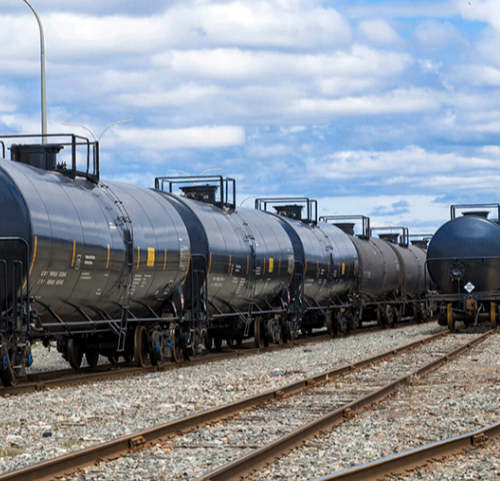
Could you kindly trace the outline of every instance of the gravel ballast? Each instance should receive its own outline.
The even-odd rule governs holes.
[[[2,415],[0,450],[0,473],[16,469],[170,421],[187,415],[273,388],[276,388],[311,375],[387,351],[443,330],[434,323],[392,330],[370,333],[308,345],[303,347],[198,366],[192,366],[177,370],[114,381],[110,381],[73,388],[60,389],[0,399]],[[34,351],[35,361],[42,371],[47,364],[52,368],[60,362],[60,354],[53,350],[48,353],[39,348]]]

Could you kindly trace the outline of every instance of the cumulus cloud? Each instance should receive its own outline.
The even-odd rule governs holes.
[[[487,158],[479,156],[462,156],[455,153],[442,153],[430,152],[420,147],[414,146],[403,149],[392,151],[341,151],[318,160],[311,160],[309,164],[310,173],[314,176],[323,176],[330,179],[386,179],[377,181],[383,184],[389,178],[397,175],[399,183],[406,179],[406,183],[416,183],[416,176],[422,177],[422,182],[431,183],[433,179],[440,178],[438,174],[447,173],[454,173],[458,170],[463,171],[476,171],[480,169],[497,169],[500,161],[494,158]],[[470,178],[469,174],[465,175]]]
[[[379,115],[393,113],[426,112],[438,109],[440,105],[439,98],[432,92],[418,89],[406,90],[401,90],[397,90],[386,94],[355,97],[345,97],[339,100],[315,99],[302,99],[295,102],[290,109],[290,114],[296,114],[314,116],[318,115],[339,116]]]
[[[461,41],[460,35],[458,30],[454,25],[447,21],[427,20],[418,24],[415,29],[415,37],[423,44],[430,47],[443,49],[448,45],[453,42]]]
[[[165,91],[161,88],[132,94],[123,94],[118,96],[118,101],[124,104],[139,107],[143,107],[148,108],[152,107],[179,106],[196,103],[212,98],[221,92],[220,87],[214,86],[201,86],[194,83],[181,84],[178,88],[169,91]]]
[[[399,41],[399,36],[397,33],[386,20],[380,19],[374,20],[365,20],[360,22],[359,27],[361,34],[370,41],[379,44],[392,44]]]
[[[117,131],[115,135],[118,142],[129,145],[141,145],[141,148],[149,150],[163,150],[186,149],[192,148],[197,149],[204,149],[219,148],[245,144],[245,132],[243,128],[232,126],[203,126],[197,127],[178,129],[165,129],[151,128],[153,129],[124,128]]]

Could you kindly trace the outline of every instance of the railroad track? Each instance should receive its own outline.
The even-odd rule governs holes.
[[[379,479],[383,479],[385,476],[399,474],[423,465],[458,453],[462,453],[471,449],[486,445],[490,440],[500,437],[500,423],[495,423],[484,428],[443,440],[432,443],[400,453],[373,461],[368,463],[335,473],[318,478],[313,481],[357,481]]]
[[[0,397],[17,395],[57,388],[81,385],[96,382],[169,371],[195,365],[199,365],[245,356],[249,356],[262,353],[294,348],[312,343],[332,341],[332,337],[328,334],[320,333],[305,338],[301,338],[281,345],[272,345],[265,348],[255,348],[248,343],[238,348],[227,347],[221,352],[205,352],[199,357],[190,360],[177,363],[168,363],[156,366],[150,365],[144,368],[133,367],[126,363],[121,363],[116,365],[108,364],[100,364],[94,368],[86,367],[78,370],[70,369],[41,372],[30,374],[16,386],[12,387],[0,386]],[[370,326],[355,331],[350,335],[360,335],[381,330],[381,328]],[[407,322],[399,325],[395,328],[403,328],[417,323],[413,322]]]
[[[98,460],[108,460],[123,456],[127,457],[133,450],[133,457],[148,455],[150,445],[154,459],[167,459],[170,453],[179,449],[193,451],[201,449],[206,455],[200,465],[192,466],[189,480],[198,475],[200,480],[216,481],[239,478],[303,442],[305,438],[330,427],[352,416],[359,410],[388,395],[412,377],[436,368],[473,345],[482,341],[489,333],[480,336],[456,349],[457,339],[444,332],[368,359],[349,365],[261,394],[141,432],[34,466],[0,476],[0,480],[48,479],[72,472],[83,466],[95,464]],[[282,419],[281,428],[268,433],[271,443],[265,445],[255,433],[267,432],[270,416]],[[398,370],[401,375],[396,379],[380,375],[389,358],[399,359]],[[366,375],[362,389],[351,384],[353,370],[361,370]],[[416,370],[412,365],[409,350],[421,360],[427,352],[427,362]],[[222,466],[210,472],[210,464],[221,453],[233,462],[227,465],[219,461],[214,464]],[[456,348],[443,355],[435,353],[450,347],[450,342]],[[227,445],[213,442],[214,439],[225,439]],[[292,411],[304,414],[295,418],[289,415]]]

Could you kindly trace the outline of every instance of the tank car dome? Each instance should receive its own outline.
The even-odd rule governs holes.
[[[431,277],[440,290],[446,293],[454,293],[470,291],[481,292],[500,289],[500,226],[480,216],[468,215],[451,220],[442,226],[431,239],[427,253],[428,269]]]

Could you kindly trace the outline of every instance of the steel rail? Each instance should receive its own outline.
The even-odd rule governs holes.
[[[169,371],[177,369],[230,359],[249,356],[286,349],[290,349],[317,342],[326,342],[334,339],[329,335],[325,334],[319,336],[303,339],[294,340],[284,344],[259,348],[244,346],[240,349],[223,352],[206,352],[200,357],[179,362],[171,362],[155,366],[151,365],[144,367],[136,367],[123,363],[113,366],[109,364],[99,365],[94,368],[86,367],[78,370],[72,369],[28,374],[24,383],[11,387],[0,387],[0,397],[18,395],[55,388],[73,386],[105,380],[109,380]]]
[[[146,445],[152,444],[163,438],[172,437],[193,428],[202,426],[231,416],[264,403],[281,399],[287,395],[295,394],[313,386],[329,381],[354,370],[377,363],[438,339],[451,333],[447,330],[366,359],[309,377],[285,386],[256,395],[222,406],[179,419],[141,432],[130,435],[38,464],[0,475],[0,481],[18,481],[50,479],[72,472],[81,467],[93,464],[101,460],[114,458]]]
[[[478,430],[418,447],[407,451],[386,457],[358,466],[341,471],[315,479],[314,481],[348,481],[369,480],[378,479],[390,474],[398,474],[418,467],[432,460],[439,459],[470,449],[477,446],[486,444],[489,439],[500,437],[500,423],[496,423]]]
[[[297,339],[281,345],[273,345],[261,348],[256,348],[247,344],[236,350],[218,353],[208,351],[200,357],[176,363],[170,362],[155,366],[150,365],[143,368],[132,367],[124,362],[114,366],[110,364],[99,365],[94,368],[86,367],[78,370],[68,369],[28,374],[16,387],[0,387],[0,397],[19,395],[56,388],[75,386],[106,380],[114,380],[129,377],[169,371],[177,369],[235,358],[261,354],[286,349],[290,349],[317,342],[327,342],[335,339],[330,334],[316,334],[311,337]],[[354,331],[351,335],[361,335],[382,330],[379,326],[370,326]],[[401,328],[417,324],[416,321],[395,326]]]
[[[414,377],[423,375],[442,366],[455,357],[477,344],[483,341],[495,331],[488,331],[451,352],[427,364],[410,374],[402,377],[365,396],[338,409],[281,438],[270,444],[196,479],[195,481],[226,481],[240,479],[265,465],[274,461],[285,453],[302,444],[307,439],[323,431],[329,430],[334,426],[351,417],[355,412],[360,411],[367,406],[383,399],[394,392],[399,386],[407,383]]]

